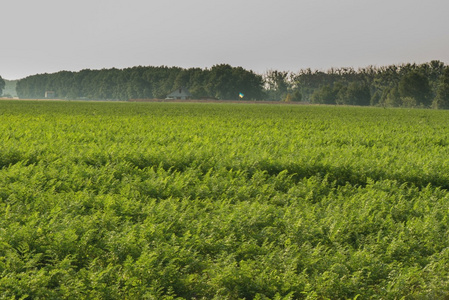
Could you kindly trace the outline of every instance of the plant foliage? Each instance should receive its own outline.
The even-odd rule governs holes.
[[[0,296],[5,299],[345,299],[449,298],[449,178],[448,115],[446,111],[385,109],[379,108],[285,106],[215,104],[44,102],[1,101],[0,109]]]

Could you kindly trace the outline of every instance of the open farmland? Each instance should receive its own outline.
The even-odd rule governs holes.
[[[355,299],[401,299],[443,299],[449,297],[449,111],[335,107],[178,103],[117,103],[0,101],[0,299],[21,299],[93,298],[100,299],[238,299]]]

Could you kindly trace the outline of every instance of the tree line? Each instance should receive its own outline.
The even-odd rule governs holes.
[[[243,93],[246,99],[257,100],[263,100],[263,81],[262,76],[239,67],[232,67],[226,64],[220,64],[208,69],[195,68],[185,69],[177,67],[168,67],[164,66],[156,67],[151,66],[147,67],[140,66],[131,68],[121,69],[84,70],[77,72],[62,71],[57,73],[33,75],[20,80],[17,84],[17,92],[20,98],[43,98],[45,91],[54,91],[58,98],[77,99],[87,99],[116,100],[165,98],[167,94],[180,87],[187,87],[194,98],[235,99],[239,98],[239,93]]]
[[[356,70],[352,68],[331,68],[325,72],[317,70],[313,71],[309,69],[301,70],[297,73],[272,70],[267,72],[264,77],[268,99],[285,99],[291,98],[318,104],[334,104],[371,106],[408,107],[422,107],[449,108],[449,67],[437,60],[422,64],[405,64],[380,67],[370,66]]]
[[[297,101],[320,104],[390,106],[449,108],[449,67],[439,60],[421,64],[405,64],[380,67],[371,66],[355,70],[354,68],[332,68],[326,71],[303,69],[297,72],[270,70],[261,75],[245,69],[224,64],[217,65],[206,69],[192,68],[141,66],[123,69],[84,70],[77,72],[63,71],[51,74],[40,74],[27,77],[17,82],[17,93],[20,98],[43,98],[45,91],[55,91],[57,98],[78,99],[120,100],[163,98],[172,91],[180,87],[186,87],[195,99],[205,98],[231,100],[239,99],[240,92],[248,100]]]

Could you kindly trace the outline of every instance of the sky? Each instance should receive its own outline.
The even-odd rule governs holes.
[[[0,75],[5,79],[18,79],[41,73],[54,73],[62,70],[77,71],[84,69],[123,68],[138,66],[169,66],[210,68],[214,65],[224,63],[245,68],[261,74],[271,69],[296,72],[306,68],[326,70],[332,67],[351,67],[382,66],[405,63],[422,63],[439,60],[449,65],[449,1],[444,0],[225,0],[15,0],[2,2],[0,61]]]

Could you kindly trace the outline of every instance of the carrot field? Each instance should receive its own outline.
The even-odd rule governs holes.
[[[447,299],[449,295],[449,111],[320,106],[181,103],[124,103],[51,101],[0,101],[0,299],[357,299]]]

